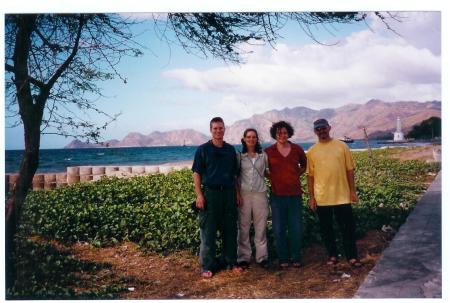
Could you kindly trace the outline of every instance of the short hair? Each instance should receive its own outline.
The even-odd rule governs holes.
[[[248,151],[247,146],[243,138],[246,136],[248,132],[252,131],[255,132],[257,140],[257,142],[255,148],[255,152],[260,154],[261,152],[262,154],[262,148],[260,144],[259,139],[258,132],[253,128],[247,128],[244,132],[243,137],[242,139],[241,137],[242,149],[242,153],[247,153]]]
[[[290,123],[289,123],[285,121],[279,121],[277,122],[272,124],[270,131],[271,137],[276,140],[276,137],[277,131],[285,127],[288,133],[288,138],[290,138],[293,136],[294,132],[294,130]]]
[[[212,124],[215,123],[220,123],[224,124],[224,122],[222,118],[220,117],[215,117],[211,119],[210,124],[210,129],[212,128]]]

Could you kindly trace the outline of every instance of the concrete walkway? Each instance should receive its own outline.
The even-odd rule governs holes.
[[[442,198],[441,171],[435,179],[400,229],[378,262],[355,294],[355,298],[442,298],[442,263],[441,204]]]

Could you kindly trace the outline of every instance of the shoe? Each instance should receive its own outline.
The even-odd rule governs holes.
[[[292,263],[292,266],[295,268],[300,268],[301,267],[301,263],[297,261],[296,261]]]
[[[212,271],[206,270],[207,271],[204,271],[201,273],[201,277],[205,279],[207,279],[212,278],[213,274]]]
[[[243,268],[237,265],[236,265],[232,267],[231,270],[236,273],[241,273],[243,270]]]
[[[349,265],[350,263],[351,267],[355,268],[359,268],[362,267],[363,264],[358,260],[354,258],[349,260]]]
[[[329,257],[326,263],[328,265],[336,265],[338,262],[337,258],[334,256],[330,256],[332,257]]]
[[[242,262],[238,262],[238,266],[244,269],[250,268],[249,267],[249,262],[245,261],[240,261]]]
[[[285,262],[279,264],[280,269],[285,270],[289,268],[289,263]]]
[[[265,269],[269,268],[269,261],[266,259],[258,263],[259,266]]]

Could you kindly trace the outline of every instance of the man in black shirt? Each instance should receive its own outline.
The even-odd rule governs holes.
[[[222,260],[229,269],[238,272],[243,270],[237,266],[237,203],[235,187],[235,180],[237,173],[237,166],[236,153],[234,147],[223,140],[225,129],[223,119],[219,117],[215,117],[210,122],[210,131],[213,139],[198,147],[195,156],[192,168],[196,197],[196,205],[200,210],[199,215],[200,235],[201,239],[200,256],[201,275],[205,278],[210,278],[218,267],[216,259],[216,238],[217,230],[220,231],[222,242]]]

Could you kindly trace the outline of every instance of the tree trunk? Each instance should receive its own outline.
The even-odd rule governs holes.
[[[24,154],[19,173],[19,177],[14,188],[11,197],[7,200],[5,247],[6,267],[7,278],[6,283],[7,288],[13,287],[16,276],[16,269],[14,265],[13,254],[15,249],[14,240],[16,233],[21,210],[23,204],[26,198],[28,192],[31,187],[33,177],[37,169],[39,161],[40,129],[40,124],[35,127],[37,131],[32,131],[31,134],[25,131],[25,140],[26,142]]]
[[[27,14],[17,18],[17,27],[16,40],[13,57],[15,82],[19,111],[24,127],[25,150],[19,173],[19,177],[14,188],[11,196],[8,200],[6,206],[6,232],[5,236],[6,278],[6,286],[8,288],[14,285],[16,275],[13,257],[14,249],[14,238],[16,234],[21,209],[24,201],[31,186],[33,177],[37,169],[39,161],[40,130],[45,102],[41,102],[48,96],[48,89],[43,95],[42,93],[35,99],[33,98],[30,85],[28,71],[28,58],[30,50],[31,38],[35,27],[36,15]]]

